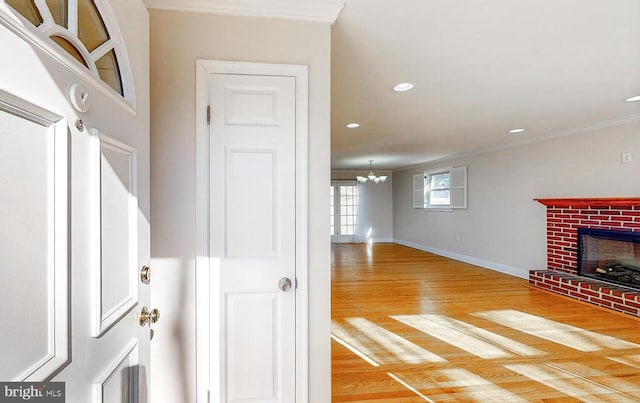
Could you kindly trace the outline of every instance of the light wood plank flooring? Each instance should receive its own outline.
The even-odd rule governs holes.
[[[524,280],[394,244],[358,245],[345,244],[332,246],[332,402],[580,402],[640,402],[640,320],[605,310],[529,287]]]

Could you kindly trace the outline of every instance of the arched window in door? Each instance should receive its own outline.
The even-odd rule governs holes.
[[[94,77],[98,78],[123,97],[131,101],[131,85],[123,74],[121,62],[124,58],[124,49],[117,38],[112,35],[115,29],[110,29],[110,21],[104,9],[105,5],[98,0],[5,0],[7,4],[34,26],[42,34],[49,38],[76,61],[83,65]]]

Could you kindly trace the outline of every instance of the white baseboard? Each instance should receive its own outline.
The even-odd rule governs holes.
[[[373,238],[369,241],[372,243],[395,243],[395,239],[393,238]],[[363,244],[368,243],[370,242],[358,242],[354,240],[353,241],[343,242],[332,242],[332,244],[349,243],[358,243]]]
[[[398,239],[394,239],[393,242],[416,249],[453,259],[506,274],[525,279],[529,279],[529,271],[525,269],[506,265],[477,258],[460,254],[423,245]]]

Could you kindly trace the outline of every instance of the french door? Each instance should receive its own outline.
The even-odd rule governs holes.
[[[350,243],[356,241],[358,228],[358,208],[359,204],[358,187],[356,181],[336,181],[331,183],[330,192],[330,231],[332,243]]]

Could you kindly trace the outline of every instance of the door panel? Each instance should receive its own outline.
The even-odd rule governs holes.
[[[277,150],[269,150],[229,148],[227,152],[226,183],[227,196],[226,233],[226,258],[242,258],[278,256],[278,248],[279,230],[277,196],[278,196],[277,179],[278,170],[277,163]],[[256,182],[256,173],[259,173],[260,180]]]
[[[97,319],[95,336],[100,335],[119,320],[138,303],[137,252],[137,195],[136,182],[137,162],[135,149],[106,135],[93,134],[99,145],[96,150],[99,154],[98,178],[100,183],[99,198],[100,232],[100,264],[96,266],[99,270],[97,289],[96,307]]]
[[[220,262],[219,266],[220,290],[212,295],[221,295],[218,306],[221,330],[220,355],[222,362],[221,400],[225,402],[290,402],[295,400],[296,337],[295,332],[296,291],[295,286],[296,264],[296,233],[295,84],[295,77],[211,74],[209,84],[212,113],[211,135],[211,186],[211,257]],[[284,292],[277,287],[281,277],[288,277],[294,286]]]
[[[139,374],[139,346],[137,342],[133,342],[131,346],[127,347],[122,354],[122,358],[112,362],[111,365],[97,381],[94,385],[95,393],[95,403],[138,403],[137,395],[138,395],[137,387]]]
[[[278,401],[278,379],[269,375],[273,373],[273,365],[278,362],[278,355],[276,339],[279,330],[274,325],[278,323],[274,319],[278,314],[278,296],[276,292],[268,293],[260,292],[238,293],[228,292],[227,297],[227,353],[229,366],[227,372],[229,401]],[[253,325],[247,327],[247,321]]]
[[[64,119],[0,90],[0,213],[0,263],[3,279],[0,283],[0,295],[4,296],[0,309],[0,320],[10,332],[3,332],[0,344],[0,356],[4,364],[0,367],[0,379],[17,381],[42,379],[61,367],[66,362],[68,354],[67,340],[68,306],[67,272],[68,266],[67,239],[68,230],[67,199],[68,188],[67,131]]]
[[[280,89],[277,87],[244,85],[228,85],[225,89],[226,93],[225,119],[226,125],[235,125],[278,126],[280,121],[279,98]]]

